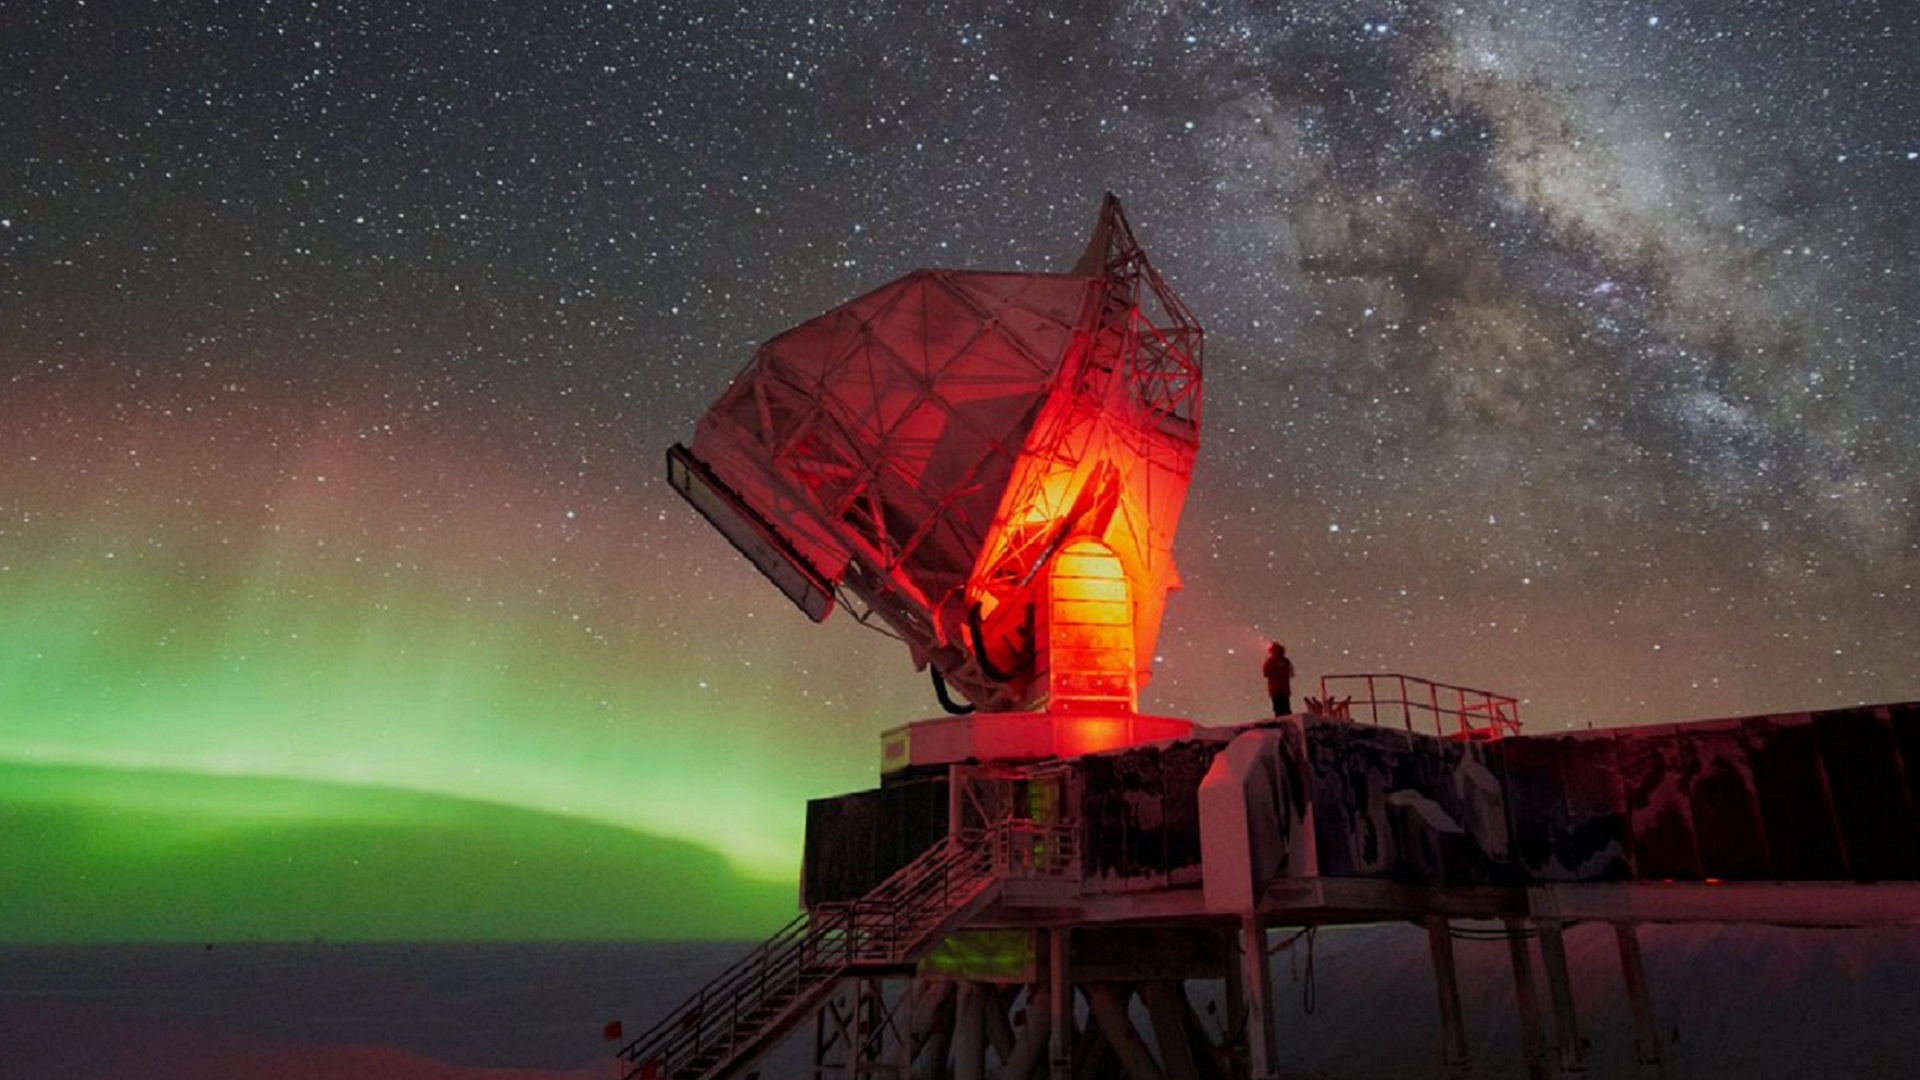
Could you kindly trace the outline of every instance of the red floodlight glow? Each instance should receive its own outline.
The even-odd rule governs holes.
[[[1145,258],[1114,196],[1108,195],[1086,253],[1068,275],[919,270],[772,338],[699,423],[691,449],[676,447],[677,476],[702,480],[700,510],[812,617],[826,616],[819,589],[829,589],[863,620],[880,623],[907,643],[916,667],[933,666],[946,683],[980,710],[1133,711],[1147,678],[1167,594],[1177,583],[1171,545],[1198,447],[1202,329]]]

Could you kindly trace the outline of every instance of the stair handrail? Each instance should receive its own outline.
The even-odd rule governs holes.
[[[763,995],[793,983],[805,972],[808,940],[808,919],[803,913],[780,929],[766,941],[726,969],[643,1034],[621,1047],[616,1056],[634,1063],[638,1067],[625,1075],[630,1078],[647,1076],[646,1069],[650,1063],[661,1080],[674,1075],[681,1058],[694,1056],[713,1033],[724,1033],[727,1044],[736,1042],[740,999],[747,988],[757,985]],[[716,1003],[733,1006],[725,1010],[726,1025],[722,1032],[716,1032],[710,1025]],[[691,1038],[691,1046],[679,1046]]]
[[[858,963],[905,964],[943,920],[973,900],[994,878],[993,846],[982,843],[983,830],[964,830],[945,837],[858,900],[819,905],[797,917],[686,1000],[655,1025],[620,1048],[615,1055],[635,1065],[624,1080],[668,1080],[719,1043],[721,1052],[705,1069],[715,1067],[758,1036],[786,1006],[812,989],[837,980]],[[715,1004],[725,1009],[724,1026],[715,1030],[709,1024]],[[768,1001],[782,1002],[769,1012]]]

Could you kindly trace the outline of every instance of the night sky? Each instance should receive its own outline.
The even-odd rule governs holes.
[[[1530,730],[1672,721],[1920,697],[1920,7],[1908,2],[1518,0],[1514,2],[665,4],[13,3],[0,64],[0,863],[25,868],[0,938],[757,935],[791,908],[805,799],[873,785],[881,730],[939,711],[902,647],[843,618],[814,627],[665,486],[661,459],[766,337],[920,266],[1066,271],[1109,188],[1119,194],[1148,253],[1208,329],[1206,418],[1149,711],[1226,724],[1261,714],[1264,641],[1286,640],[1303,676],[1393,670],[1517,695]]]

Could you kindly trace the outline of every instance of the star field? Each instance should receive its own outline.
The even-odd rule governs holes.
[[[918,266],[1067,270],[1107,189],[1209,333],[1203,449],[1176,550],[1182,575],[1143,708],[1223,724],[1259,715],[1264,642],[1285,640],[1303,675],[1392,670],[1513,694],[1536,729],[1640,723],[1920,698],[1920,198],[1920,10],[1910,4],[1585,0],[1044,4],[552,4],[476,12],[434,2],[328,5],[15,5],[0,62],[0,698],[0,766],[154,771],[356,785],[503,805],[702,846],[759,882],[792,880],[804,799],[872,784],[880,731],[938,710],[902,648],[843,619],[813,628],[664,485],[660,461],[764,338]]]

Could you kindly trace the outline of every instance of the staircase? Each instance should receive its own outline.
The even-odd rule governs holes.
[[[616,1057],[628,1065],[622,1080],[723,1080],[751,1067],[797,1023],[818,1008],[845,975],[906,966],[992,900],[999,883],[995,854],[1006,838],[1002,832],[967,831],[949,836],[858,900],[819,906],[794,920],[649,1030],[619,1050]]]

